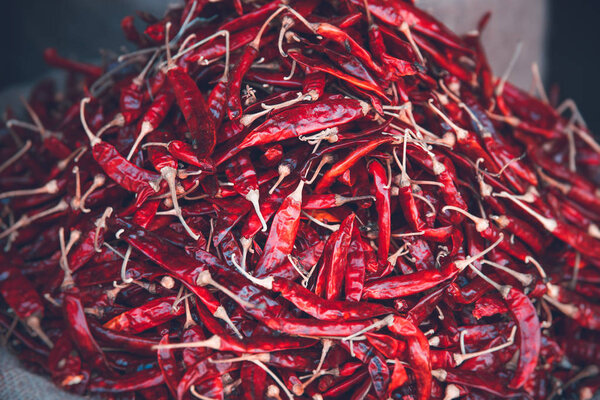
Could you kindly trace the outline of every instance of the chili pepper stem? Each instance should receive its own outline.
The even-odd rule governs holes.
[[[279,176],[277,180],[273,186],[271,188],[268,193],[272,195],[279,185],[286,177],[290,175],[292,171],[291,171],[290,167],[286,164],[280,164],[278,167],[278,172]]]
[[[91,131],[87,123],[85,116],[85,106],[92,100],[88,97],[84,97],[80,102],[80,119],[85,132],[88,137],[91,147],[93,147],[97,144],[101,142],[101,139],[94,135]]]
[[[220,337],[216,335],[214,335],[209,338],[203,341],[190,342],[178,343],[160,344],[152,346],[152,350],[169,349],[180,349],[200,347],[204,347],[216,350],[220,350],[222,341]]]
[[[501,270],[512,276],[520,282],[524,286],[530,285],[533,281],[533,276],[529,274],[520,273],[498,263],[486,260],[482,260],[481,263],[484,264],[489,265],[493,267]]]
[[[553,284],[547,283],[548,290],[547,294],[544,294],[543,298],[558,309],[560,311],[571,318],[574,318],[579,312],[578,308],[572,304],[567,304],[559,302],[556,297],[558,296],[559,291],[559,287]]]
[[[458,126],[452,121],[440,110],[433,104],[433,99],[429,99],[428,104],[429,108],[435,112],[439,116],[452,128],[455,133],[458,140],[461,141],[465,140],[467,138],[468,134],[467,130]]]
[[[195,385],[191,385],[189,389],[193,396],[201,400],[214,400],[216,399],[206,396],[202,395],[196,391]]]
[[[499,193],[494,193],[494,196],[506,198],[512,201],[540,222],[544,228],[548,230],[549,232],[553,232],[557,228],[557,224],[556,220],[545,217],[535,211],[511,194],[506,192],[501,192]]]
[[[321,159],[321,160],[316,169],[311,179],[305,181],[306,185],[311,185],[317,178],[318,177],[321,170],[325,164],[331,163],[335,160],[329,155],[324,155]]]
[[[220,359],[209,359],[209,362],[216,364],[222,363],[226,363],[239,362],[256,360],[264,362],[270,362],[270,353],[260,353],[258,354],[244,354],[239,357],[226,358]]]
[[[238,264],[236,260],[236,255],[232,253],[231,257],[231,261],[235,268],[246,278],[253,283],[254,283],[269,290],[273,290],[273,284],[274,278],[270,276],[265,278],[257,278],[251,275]]]
[[[311,221],[320,226],[329,230],[333,232],[335,232],[340,229],[340,225],[338,224],[327,224],[317,219],[310,215],[305,211],[303,209],[302,214],[305,216]]]
[[[125,256],[123,259],[120,272],[121,276],[121,280],[126,284],[131,284],[134,280],[133,278],[127,277],[127,273],[126,269],[131,253],[132,249],[132,245],[129,245],[126,251]]]
[[[475,267],[473,265],[469,264],[469,266],[473,272],[475,272],[480,277],[492,286],[497,290],[499,291],[503,298],[506,298],[511,288],[511,286],[507,285],[501,285],[491,279],[484,274]]]
[[[1,173],[6,169],[9,167],[26,153],[32,146],[32,142],[31,140],[27,140],[23,146],[13,155],[8,159],[0,165],[0,173]]]
[[[99,218],[95,221],[95,228],[96,226],[94,240],[93,242],[95,251],[99,253],[103,250],[99,247],[102,246],[98,244],[98,237],[100,233],[100,229],[106,229],[106,220],[112,215],[113,209],[112,207],[107,207],[104,211],[101,217]]]
[[[415,52],[418,58],[420,63],[424,66],[425,64],[425,60],[421,53],[419,48],[414,40],[409,26],[407,22],[403,21],[398,29],[407,37],[411,46]]]
[[[265,115],[274,110],[283,108],[288,107],[302,101],[309,101],[313,99],[308,95],[298,92],[297,97],[293,99],[277,104],[273,105],[267,105],[262,102],[261,106],[264,110],[253,114],[247,114],[241,117],[239,121],[242,125],[247,126],[251,125],[255,120]]]
[[[479,259],[484,256],[491,251],[497,246],[504,240],[504,234],[500,232],[499,239],[487,248],[478,254],[473,256],[471,256],[464,260],[459,260],[455,261],[455,267],[461,271],[468,266],[470,266],[474,269],[479,273],[481,272],[470,265],[475,261]]]
[[[211,274],[207,269],[199,274],[196,283],[200,286],[212,285],[213,286],[221,291],[238,303],[244,307],[255,308],[255,306],[249,302],[245,301],[235,294],[230,290],[214,280]]]
[[[122,113],[119,113],[113,118],[114,119],[103,126],[99,129],[96,135],[97,137],[101,137],[105,132],[114,127],[123,127],[125,124],[125,118]]]
[[[57,163],[57,169],[60,171],[64,171],[71,161],[73,160],[76,162],[78,161],[80,156],[87,151],[87,146],[83,146],[75,150],[68,156]]]
[[[328,128],[322,131],[312,135],[308,136],[299,136],[298,139],[302,141],[306,141],[309,145],[315,145],[319,143],[323,140],[327,140],[330,143],[336,143],[339,139],[338,134],[340,128],[334,127],[332,128]]]
[[[185,321],[183,327],[184,331],[185,331],[189,329],[193,326],[197,325],[195,321],[193,320],[190,309],[189,303],[189,299],[185,298],[184,302],[185,312]]]
[[[302,386],[302,391],[315,380],[322,375],[322,367],[324,363],[327,354],[333,345],[333,341],[330,339],[323,339],[322,342],[323,346],[320,359],[316,369],[314,370],[312,375]]]
[[[31,189],[27,189],[17,190],[1,193],[0,194],[0,199],[4,199],[6,198],[27,196],[39,194],[54,194],[58,193],[59,188],[56,179],[54,179],[49,181],[43,186],[39,188]]]
[[[143,121],[140,128],[140,131],[137,136],[131,149],[126,158],[129,162],[130,161],[137,149],[137,148],[145,137],[150,133],[156,129],[151,122],[147,121]]]
[[[514,52],[512,57],[506,70],[499,81],[494,91],[494,94],[497,98],[501,96],[505,85],[516,63],[521,52],[523,46],[523,42],[521,40],[517,45]]]
[[[63,281],[61,285],[61,289],[65,289],[74,285],[74,282],[68,261],[67,256],[70,250],[75,243],[81,236],[81,231],[74,230],[70,233],[69,240],[68,244],[65,245],[65,234],[64,227],[59,228],[59,241],[60,245],[61,257],[59,262],[60,266],[64,273]]]
[[[224,307],[223,306],[219,306],[215,312],[212,314],[217,318],[219,318],[223,320],[234,332],[238,338],[243,339],[243,336],[231,320]]]
[[[293,394],[289,391],[285,385],[278,376],[274,373],[262,362],[258,360],[249,360],[252,362],[269,374],[274,381],[282,388],[284,392],[290,400],[294,400],[294,398]]]
[[[459,398],[461,394],[459,389],[456,385],[452,384],[450,384],[446,386],[445,392],[443,400],[453,400]]]
[[[467,211],[457,207],[448,205],[442,208],[442,211],[445,212],[448,210],[452,210],[462,214],[473,221],[475,224],[477,232],[481,232],[487,229],[490,223],[489,220],[475,216]]]
[[[464,354],[454,353],[453,358],[457,366],[461,365],[463,362],[476,357],[498,351],[510,346],[514,343],[515,336],[517,328],[516,326],[513,326],[511,333],[508,339],[505,343],[481,351],[470,353]]]
[[[92,193],[98,188],[104,185],[106,178],[103,174],[98,174],[94,176],[92,184],[85,193],[81,196],[79,208],[83,213],[90,213],[92,210],[85,207],[85,202],[87,198]]]
[[[343,338],[342,341],[343,342],[351,341],[359,336],[363,335],[365,333],[373,330],[377,330],[382,328],[393,323],[394,321],[394,315],[390,314],[383,318],[364,328],[350,335]]]
[[[247,270],[247,255],[251,247],[253,242],[252,238],[246,238],[242,236],[240,239],[240,243],[242,247],[242,252],[241,267],[243,270]]]
[[[161,169],[161,174],[163,178],[168,184],[175,214],[183,226],[186,232],[196,241],[200,238],[200,235],[196,234],[189,226],[183,217],[181,209],[178,202],[177,192],[175,178],[176,180],[177,171],[175,168],[169,167],[165,167]]]
[[[245,197],[246,199],[247,200],[251,202],[258,217],[262,225],[262,232],[267,232],[268,228],[267,224],[261,212],[260,208],[259,197],[259,193],[258,189],[251,189]]]
[[[66,210],[69,207],[66,201],[63,199],[57,205],[32,216],[24,215],[15,223],[0,233],[0,239],[7,237],[21,228],[29,225],[36,220],[40,219],[52,214]]]
[[[40,317],[36,315],[31,315],[25,320],[25,324],[34,331],[37,336],[51,349],[55,346],[53,343],[43,330],[41,324]]]

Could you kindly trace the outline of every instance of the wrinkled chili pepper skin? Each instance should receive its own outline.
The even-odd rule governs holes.
[[[294,109],[279,113],[254,129],[244,138],[239,147],[243,148],[270,143],[276,140],[284,140],[316,132],[356,120],[365,116],[368,111],[368,106],[363,102],[352,99],[340,99],[338,100],[326,100],[299,106]]]
[[[71,288],[64,294],[63,303],[63,312],[69,324],[68,328],[71,336],[76,345],[79,350],[87,359],[92,360],[94,365],[98,368],[103,369],[107,368],[107,361],[103,352],[98,344],[92,335],[84,313],[84,309],[80,299],[79,294],[76,288]]]
[[[20,319],[25,320],[32,315],[43,316],[44,308],[41,298],[31,283],[21,272],[16,266],[9,264],[11,262],[5,257],[0,255],[0,261],[3,265],[0,271],[0,294],[6,303],[13,309]]]
[[[524,385],[525,382],[536,366],[540,350],[541,338],[541,334],[540,323],[535,308],[527,296],[517,289],[511,287],[508,293],[505,297],[506,302],[518,328],[518,336],[520,353],[516,371],[509,385],[510,388],[517,389]]]
[[[108,176],[126,190],[137,195],[136,203],[141,204],[152,194],[156,192],[150,185],[150,182],[158,182],[160,176],[140,168],[129,162],[119,153],[115,147],[103,141],[93,146],[92,150],[94,158]]]
[[[389,187],[387,189],[387,180],[386,173],[382,165],[378,161],[373,161],[368,166],[369,172],[373,177],[375,189],[376,206],[378,217],[378,226],[379,230],[378,243],[378,256],[380,264],[386,264],[388,255],[391,232],[391,211]]]
[[[88,387],[92,393],[115,393],[115,394],[151,388],[153,388],[163,384],[164,380],[160,369],[156,368],[152,368],[133,373],[121,378],[112,379],[106,378],[92,378]]]
[[[323,257],[323,263],[317,277],[315,291],[315,295],[324,297],[329,300],[338,300],[341,296],[347,263],[347,255],[353,230],[354,230],[355,214],[350,214],[342,223],[339,230],[332,234],[325,246]]]
[[[214,149],[216,142],[214,121],[210,116],[206,102],[202,94],[190,76],[181,67],[175,67],[168,70],[167,76],[169,83],[173,89],[177,103],[183,114],[190,132],[193,147],[199,152],[199,156],[203,157],[210,156]]]
[[[422,270],[410,274],[393,276],[370,281],[366,283],[363,292],[363,298],[384,299],[390,299],[409,296],[434,287],[446,281],[453,279],[459,271],[456,269],[449,268],[444,271],[430,270]]]
[[[0,325],[9,338],[6,343],[27,364],[48,375],[57,386],[82,395],[98,394],[111,398],[192,398],[194,392],[216,399],[290,397],[276,377],[298,398],[335,399],[548,398],[556,388],[565,397],[587,397],[599,388],[592,377],[578,379],[598,364],[595,330],[600,330],[600,189],[595,169],[600,165],[599,146],[572,102],[557,107],[493,76],[480,41],[490,14],[483,17],[476,30],[459,37],[410,1],[389,0],[232,2],[188,1],[158,18],[146,12],[121,20],[125,37],[140,49],[102,67],[66,60],[51,49],[44,54],[51,64],[70,71],[63,90],[48,80],[36,86],[27,100],[28,121],[19,121],[9,109],[0,136],[0,281]]]
[[[302,207],[302,193],[303,185],[300,185],[296,190],[286,197],[275,215],[271,224],[271,229],[263,250],[264,252],[256,267],[255,272],[258,275],[265,275],[277,268],[292,252],[300,221],[300,214]]]
[[[175,317],[183,314],[183,308],[173,309],[173,303],[176,299],[175,295],[170,297],[160,298],[154,300],[147,303],[143,306],[133,309],[125,313],[119,315],[104,324],[103,327],[117,332],[130,333],[138,333],[154,327]]]

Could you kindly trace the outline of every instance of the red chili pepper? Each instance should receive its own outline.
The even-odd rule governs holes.
[[[374,150],[381,145],[386,143],[393,142],[394,139],[389,137],[380,137],[366,142],[364,146],[359,146],[344,159],[335,164],[331,169],[327,171],[318,183],[314,190],[315,193],[322,193],[326,189],[332,185],[336,178],[353,165],[360,159]]]
[[[264,275],[275,269],[292,253],[300,220],[300,214],[302,203],[302,192],[304,187],[304,183],[300,182],[297,188],[285,198],[279,209],[275,214],[267,240],[263,249],[264,252],[256,267],[255,271],[257,275]]]
[[[147,47],[149,43],[147,38],[140,34],[137,30],[134,23],[134,16],[125,16],[121,21],[121,27],[125,36],[127,40],[135,44],[139,47]]]
[[[175,99],[175,97],[171,91],[162,91],[157,94],[152,103],[144,113],[140,123],[140,130],[136,139],[128,155],[127,159],[131,159],[131,158],[144,138],[151,132],[158,128],[165,118],[171,107]]]
[[[183,68],[175,65],[170,61],[167,67],[167,80],[172,88],[178,105],[186,121],[192,145],[198,152],[201,157],[206,157],[211,155],[214,149],[216,142],[216,127],[213,118],[211,118],[206,101],[194,81]],[[167,55],[170,55],[168,45],[167,47]]]
[[[325,246],[323,257],[323,262],[319,271],[315,287],[315,295],[323,297],[329,300],[338,300],[341,296],[347,263],[347,256],[355,221],[355,214],[350,214],[342,223],[339,229],[330,236]]]
[[[54,48],[47,48],[44,52],[44,61],[48,64],[54,67],[65,69],[72,72],[81,73],[87,76],[91,79],[94,80],[100,77],[104,72],[102,68],[92,65],[82,63],[64,58],[59,56],[57,50]]]
[[[143,370],[121,377],[115,378],[97,377],[91,379],[88,388],[93,393],[115,393],[115,394],[145,389],[150,388],[154,388],[164,383],[163,376],[159,368],[152,368]]]
[[[365,90],[374,92],[378,95],[384,98],[387,98],[386,94],[379,85],[358,78],[338,70],[322,60],[306,56],[297,49],[289,49],[287,53],[293,59],[305,68],[310,68],[314,70],[321,71],[334,76],[347,82],[352,85],[356,86]]]
[[[107,361],[103,352],[92,335],[84,313],[84,308],[81,302],[77,288],[72,287],[67,289],[64,293],[63,304],[63,311],[66,321],[68,321],[68,329],[75,344],[83,356],[87,359],[92,361],[95,367],[105,371],[108,367]]]
[[[391,212],[389,186],[387,188],[387,179],[386,172],[382,165],[376,161],[371,161],[368,165],[369,173],[373,175],[377,214],[378,214],[378,255],[379,263],[383,265],[387,264],[387,259],[389,252],[389,246],[391,235]]]
[[[259,200],[259,186],[254,167],[250,159],[249,152],[245,151],[230,161],[227,166],[226,173],[229,180],[233,183],[235,191],[251,202],[263,226],[263,231],[267,230],[266,222],[261,214]]]
[[[31,283],[21,272],[16,266],[11,264],[7,257],[2,256],[3,269],[0,275],[0,293],[8,305],[12,308],[15,313],[27,326],[31,328],[48,347],[52,348],[52,342],[44,332],[41,326],[41,320],[44,315],[44,307],[41,299]]]

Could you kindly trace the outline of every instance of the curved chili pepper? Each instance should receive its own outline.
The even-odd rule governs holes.
[[[226,173],[227,177],[233,184],[234,190],[252,203],[256,213],[259,217],[263,226],[263,231],[267,230],[266,222],[263,217],[260,211],[260,205],[259,200],[260,196],[259,191],[259,186],[255,170],[250,159],[249,153],[248,151],[244,151],[229,162],[227,166]]]
[[[330,236],[325,246],[323,257],[323,262],[319,271],[315,287],[315,295],[323,297],[329,300],[338,300],[341,296],[347,264],[347,255],[354,227],[355,219],[355,214],[349,214],[341,224],[339,229]]]
[[[123,377],[115,378],[97,377],[91,379],[88,388],[92,393],[121,393],[156,387],[164,383],[163,376],[159,368],[152,368],[130,374]]]
[[[215,135],[216,129],[213,118],[211,118],[205,99],[193,80],[183,68],[171,65],[167,69],[167,79],[172,88],[178,105],[186,121],[190,134],[192,145],[198,152],[201,157],[206,157],[212,154],[216,141]]]
[[[291,57],[302,66],[311,68],[318,71],[321,71],[334,76],[360,88],[373,92],[384,98],[387,98],[386,94],[377,84],[366,81],[340,71],[319,59],[309,57],[303,54],[297,49],[289,49],[287,53]]]
[[[376,161],[371,161],[368,165],[369,173],[373,175],[377,214],[378,214],[378,253],[379,263],[383,265],[387,262],[387,258],[389,253],[389,246],[391,235],[391,216],[390,193],[387,184],[387,175],[382,165]]]
[[[380,137],[366,142],[364,146],[359,146],[344,159],[335,164],[331,169],[327,171],[318,183],[314,190],[315,193],[322,193],[326,189],[332,185],[336,178],[343,174],[346,170],[356,163],[360,159],[374,150],[381,145],[387,143],[394,141],[394,139],[390,137]]]
[[[18,317],[37,334],[48,347],[52,348],[52,342],[46,335],[42,329],[41,324],[41,320],[44,315],[44,306],[41,299],[31,283],[21,272],[16,266],[11,264],[7,257],[3,256],[0,259],[3,265],[0,275],[0,293],[6,302],[13,310]]]
[[[108,364],[105,355],[92,335],[84,313],[84,308],[79,297],[79,292],[77,288],[73,287],[64,292],[63,305],[63,312],[67,321],[70,334],[77,347],[84,357],[92,361],[97,368],[104,370],[108,370]]]
[[[257,265],[255,270],[258,275],[266,274],[275,269],[283,262],[286,257],[292,253],[300,220],[300,214],[302,202],[302,192],[305,184],[301,181],[297,188],[290,194],[286,197],[274,217],[268,237],[263,250],[263,254]]]
[[[55,48],[48,48],[44,50],[43,56],[46,63],[52,66],[74,72],[83,74],[94,80],[100,77],[103,73],[103,69],[96,66],[67,59],[60,56]]]
[[[177,365],[175,356],[171,350],[162,348],[158,348],[157,355],[158,364],[164,380],[172,395],[176,397],[177,387],[182,374]],[[168,335],[164,335],[159,344],[168,344],[169,342]]]

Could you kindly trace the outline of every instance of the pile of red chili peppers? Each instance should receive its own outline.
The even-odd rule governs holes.
[[[4,341],[30,369],[47,375],[64,390],[116,399],[491,399],[591,398],[600,388],[600,149],[572,101],[554,107],[539,87],[539,99],[492,74],[479,40],[488,15],[474,31],[459,37],[407,0],[288,1],[188,0],[181,8],[171,8],[161,20],[145,12],[121,21],[126,38],[139,49],[111,58],[102,68],[66,59],[50,48],[43,56],[48,64],[69,71],[65,86],[60,92],[52,80],[39,83],[24,103],[28,116],[20,119],[7,110],[1,139],[0,190],[0,321]]]

